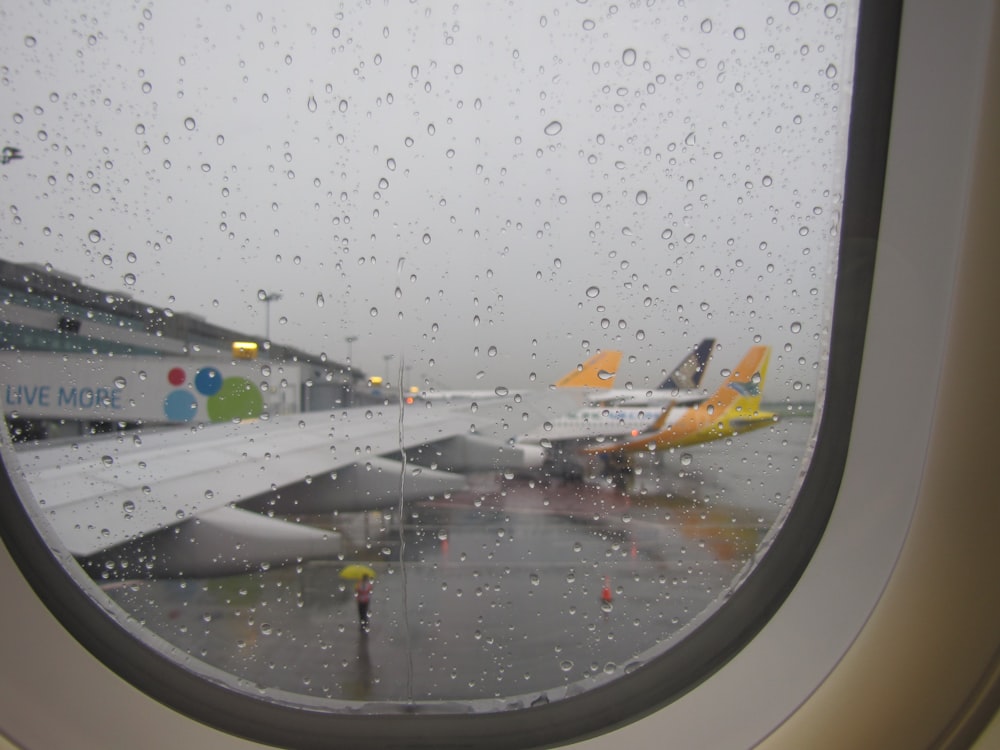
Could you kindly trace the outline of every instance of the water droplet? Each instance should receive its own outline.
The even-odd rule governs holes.
[[[591,196],[592,201],[596,204],[596,203],[600,203],[603,199],[603,194],[600,192],[594,192]]]
[[[431,241],[431,237],[429,233],[424,233],[422,237],[422,241],[424,245],[429,245]]]
[[[637,54],[635,50],[631,48],[624,49],[622,56],[622,60],[623,64],[627,66],[631,66],[635,65],[637,58]]]
[[[741,27],[736,27],[733,33],[734,37],[738,40],[744,40],[746,36],[745,28]]]
[[[544,133],[547,135],[552,136],[558,135],[562,131],[563,127],[560,121],[554,120],[547,124],[544,129]]]
[[[540,585],[540,576],[536,573],[531,573],[529,578],[531,585],[536,586]]]
[[[832,19],[837,15],[838,11],[838,6],[832,3],[826,5],[824,9],[824,14],[826,18]]]
[[[316,307],[320,308],[324,307],[325,303],[325,299],[323,293],[318,293],[316,299]]]
[[[125,514],[131,515],[135,511],[136,507],[135,503],[130,500],[126,500],[123,504],[122,508]]]
[[[503,386],[497,386],[494,391],[496,395],[502,397],[508,395],[509,389]]]
[[[771,176],[766,175],[762,178],[761,183],[763,186],[768,187],[772,185],[773,181]]]
[[[792,333],[798,333],[801,331],[802,327],[801,323],[796,321],[791,324],[790,329]]]
[[[314,96],[310,95],[307,100],[307,108],[309,112],[315,113],[318,107],[317,102]]]
[[[36,37],[29,35],[24,37],[24,43],[26,47],[31,48],[35,47],[37,42]]]
[[[115,378],[113,382],[116,389],[120,390],[125,388],[127,384],[126,377],[120,376]]]
[[[797,15],[800,11],[800,4],[797,0],[793,0],[793,1],[789,3],[788,10],[791,15]]]
[[[680,456],[680,463],[684,466],[689,466],[692,462],[693,458],[690,453],[685,453]]]
[[[184,121],[184,126],[188,131],[192,131],[195,129],[196,125],[195,119],[191,117],[187,117]]]
[[[567,672],[573,669],[574,665],[573,661],[567,660],[561,661],[559,666],[562,671]]]
[[[588,298],[596,298],[600,293],[600,288],[596,286],[588,287],[585,293]]]
[[[713,26],[711,19],[706,18],[701,22],[700,26],[702,33],[711,33]]]
[[[648,201],[648,193],[644,190],[639,190],[636,195],[635,200],[638,205],[645,205]]]
[[[837,75],[837,69],[835,65],[831,63],[832,64],[828,65],[825,71],[825,74],[828,79],[834,79]]]
[[[99,242],[102,238],[101,234],[97,229],[93,229],[89,231],[88,237],[91,242],[95,243]]]
[[[372,307],[369,312],[370,316],[373,317],[377,317],[379,313],[377,307]]]

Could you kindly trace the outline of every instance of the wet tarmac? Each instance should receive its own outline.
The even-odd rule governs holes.
[[[479,475],[470,491],[407,505],[401,513],[355,513],[308,520],[335,528],[343,537],[343,560],[319,561],[241,576],[204,580],[131,581],[109,585],[105,591],[133,616],[186,656],[232,675],[246,688],[335,703],[452,701],[507,704],[522,696],[564,692],[626,671],[632,663],[670,645],[672,637],[717,602],[750,559],[790,498],[801,469],[811,426],[808,419],[790,419],[745,437],[639,462],[622,489],[606,478],[592,477],[584,483]],[[340,569],[358,561],[376,570],[370,632],[360,629],[352,582],[338,578]]]

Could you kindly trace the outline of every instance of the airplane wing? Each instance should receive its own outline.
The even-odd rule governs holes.
[[[504,443],[505,421],[534,421],[564,407],[546,394],[545,399],[527,399],[518,395],[479,407],[414,408],[395,405],[277,416],[265,420],[124,433],[111,437],[58,445],[30,445],[15,451],[19,466],[12,473],[27,483],[40,511],[65,548],[77,557],[86,557],[164,530],[185,525],[225,528],[230,533],[246,519],[247,530],[257,533],[264,521],[275,521],[274,533],[280,536],[276,520],[260,513],[250,520],[245,507],[273,514],[374,508],[397,504],[401,498],[423,497],[459,488],[466,482],[460,471],[523,467],[526,454]]]

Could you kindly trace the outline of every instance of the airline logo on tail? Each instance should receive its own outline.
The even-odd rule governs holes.
[[[751,381],[745,382],[735,382],[729,383],[729,387],[737,391],[740,395],[748,397],[760,395],[760,389],[758,384]]]
[[[664,450],[707,442],[728,436],[737,435],[772,424],[776,419],[776,414],[760,411],[761,396],[771,349],[766,346],[753,346],[715,393],[696,407],[687,409],[668,409],[649,431],[625,441],[586,448],[583,452],[589,454]]]

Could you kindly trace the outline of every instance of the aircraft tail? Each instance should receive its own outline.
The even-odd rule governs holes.
[[[726,380],[709,403],[716,403],[716,416],[727,421],[741,423],[756,419],[755,415],[760,414],[760,404],[770,356],[770,348],[766,346],[753,346],[747,353],[742,361]],[[767,421],[771,421],[773,415],[768,415]]]
[[[622,451],[653,451],[693,445],[758,429],[773,423],[777,417],[772,413],[761,411],[760,403],[770,355],[770,347],[757,345],[752,347],[715,393],[696,407],[686,410],[672,424],[667,424],[654,434],[645,433],[627,441],[585,449],[584,453],[595,454]]]
[[[612,387],[622,355],[620,351],[610,350],[595,354],[582,364],[556,382],[556,387],[587,388],[607,389]]]
[[[715,338],[705,338],[681,361],[664,381],[658,386],[658,390],[692,390],[698,387],[706,371],[715,343]]]

